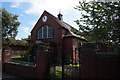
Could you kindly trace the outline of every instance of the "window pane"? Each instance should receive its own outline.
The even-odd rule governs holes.
[[[37,33],[38,39],[42,39],[42,29],[41,27],[38,31],[38,35]]]
[[[43,26],[38,30],[37,35],[37,39],[42,39],[49,38],[53,38],[53,27],[50,27],[46,25],[44,26]]]
[[[43,38],[47,38],[47,26],[44,26],[43,29]]]
[[[53,28],[52,27],[48,27],[48,38],[53,38]]]
[[[42,28],[40,28],[39,34],[39,38],[42,39]]]

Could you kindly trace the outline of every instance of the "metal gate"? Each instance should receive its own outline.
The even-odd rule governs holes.
[[[53,56],[49,59],[53,61],[51,65],[50,63],[50,76],[51,80],[54,79],[69,80],[67,79],[71,80],[74,79],[75,80],[79,80],[80,78],[80,66],[81,68],[80,59],[80,49],[76,49],[75,51],[75,55],[74,53],[76,59],[75,60],[73,59],[67,62],[66,61],[65,56],[63,51],[60,53],[62,53],[61,56],[61,60],[60,58],[61,62],[60,64],[56,64],[56,55],[51,55]],[[76,56],[77,55],[79,56]]]
[[[46,55],[49,65],[47,66],[49,69],[49,77],[51,80],[56,79],[69,80],[67,79],[72,80],[70,79],[79,80],[80,78],[80,49],[78,48],[77,47],[73,53],[75,54],[72,54],[72,58],[69,58],[70,54],[68,54],[68,55],[66,58],[65,52],[63,49],[58,46],[57,48],[57,45],[55,43],[51,42],[39,42],[38,44],[37,42],[37,47],[41,50],[46,51],[48,53],[47,56]],[[59,50],[59,52],[57,55],[57,51],[55,50]],[[59,58],[57,57],[58,55],[59,57]],[[68,53],[70,52],[66,52]]]

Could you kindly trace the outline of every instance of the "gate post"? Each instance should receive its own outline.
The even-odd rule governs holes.
[[[37,78],[49,78],[49,64],[48,55],[49,53],[45,51],[37,50],[36,53],[36,67],[35,71],[36,69],[36,74]]]
[[[11,52],[10,48],[4,48],[2,52],[2,63],[8,62],[11,61]]]
[[[94,47],[93,49],[91,45],[88,47],[82,47],[81,50],[81,57],[80,55],[81,63],[81,78],[96,78],[96,50]],[[86,44],[86,46],[87,46],[87,45]]]

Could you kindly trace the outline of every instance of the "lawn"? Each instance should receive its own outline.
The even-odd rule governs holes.
[[[69,64],[71,65],[65,65],[64,68],[64,75],[65,77],[69,77],[76,76],[76,78],[79,74],[79,70],[80,64],[75,65]],[[57,68],[51,67],[50,70],[51,77],[62,78],[62,67],[60,66],[55,67]],[[61,67],[61,68],[60,69],[60,67]]]
[[[21,56],[12,56],[14,57],[10,57],[13,59],[22,58]]]
[[[82,65],[78,64],[76,65],[70,64],[68,65],[64,65],[67,67],[80,67]]]
[[[25,61],[24,62],[23,57],[19,56],[14,56],[12,57],[11,58],[11,62],[10,63],[23,65],[26,66],[32,66],[30,67],[35,66],[34,63]]]

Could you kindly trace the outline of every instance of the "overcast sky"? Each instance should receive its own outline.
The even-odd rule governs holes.
[[[18,21],[21,23],[18,29],[18,34],[16,38],[19,39],[23,38],[27,38],[35,24],[40,17],[44,10],[46,10],[50,13],[57,17],[57,16],[60,10],[63,15],[63,20],[72,26],[78,29],[78,25],[75,24],[77,23],[73,22],[81,17],[79,16],[81,16],[79,11],[78,11],[73,8],[77,6],[75,5],[79,5],[79,0],[2,0],[2,8],[4,8],[9,12],[13,14],[15,14],[19,15],[19,17]],[[90,0],[86,0],[88,1]]]

